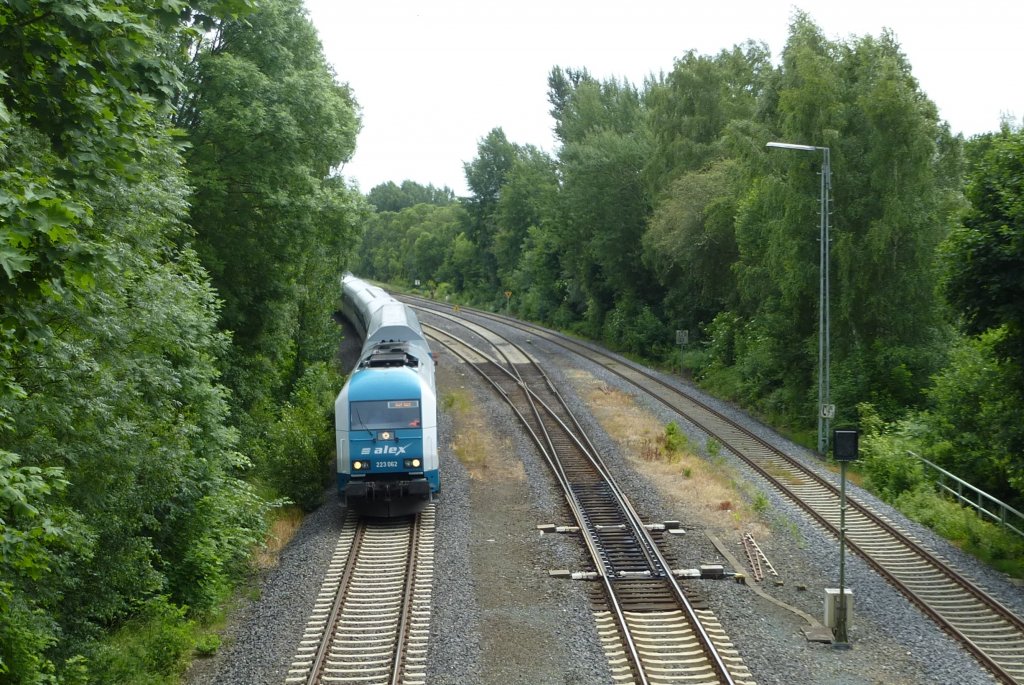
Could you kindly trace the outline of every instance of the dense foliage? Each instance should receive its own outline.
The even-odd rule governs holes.
[[[398,212],[408,207],[423,203],[427,204],[446,205],[456,202],[454,192],[448,187],[438,189],[431,185],[425,186],[406,180],[400,186],[391,181],[372,188],[367,195],[368,202],[379,212]]]
[[[1013,501],[1022,498],[1021,379],[1021,163],[1020,135],[1009,130],[968,143],[952,133],[920,88],[893,34],[828,40],[806,14],[796,12],[777,67],[763,44],[748,42],[711,56],[685,53],[667,74],[651,77],[640,87],[619,80],[597,80],[585,69],[554,67],[547,82],[558,147],[554,155],[509,141],[500,127],[480,138],[477,157],[464,166],[471,195],[461,201],[462,220],[437,223],[437,212],[423,205],[375,215],[359,252],[358,271],[391,282],[431,281],[436,291],[479,306],[502,308],[600,340],[612,347],[678,368],[681,363],[702,383],[760,413],[807,444],[816,425],[819,298],[819,191],[823,157],[821,151],[768,150],[769,140],[829,147],[831,163],[831,378],[838,423],[856,424],[871,414],[876,437],[896,432],[910,436],[908,445]],[[676,329],[689,329],[691,344],[683,356],[673,342]],[[965,187],[966,158],[973,180]]]
[[[336,307],[339,277],[356,237],[356,226],[364,210],[361,198],[330,172],[351,157],[359,124],[354,101],[347,86],[338,85],[322,54],[320,43],[298,0],[267,0],[243,18],[221,21],[192,48],[186,88],[189,96],[175,113],[175,121],[185,128],[190,143],[185,159],[195,191],[190,199],[196,250],[224,304],[219,326],[232,334],[233,343],[222,367],[243,449],[256,460],[257,471],[279,491],[306,508],[319,504],[330,445],[318,439],[317,459],[324,464],[312,470],[290,471],[281,462],[299,465],[310,458],[288,453],[295,443],[286,437],[293,418],[285,406],[311,406],[300,394],[317,385],[321,411],[312,427],[322,432],[332,431],[329,407],[330,382],[325,383],[318,362],[330,360],[339,333],[330,316]]]
[[[310,505],[321,495],[331,438],[326,418],[337,379],[328,365],[335,335],[330,322],[337,276],[352,240],[362,201],[329,172],[351,153],[358,119],[346,88],[336,85],[300,3],[283,0],[166,0],[156,3],[110,0],[27,0],[0,4],[0,626],[0,683],[159,682],[177,669],[193,643],[195,620],[216,609],[262,539],[270,502],[252,483],[272,483],[276,492]],[[187,148],[175,123],[186,127]],[[256,411],[262,429],[251,428]]]
[[[972,150],[980,160],[972,166],[967,187],[970,206],[944,245],[945,280],[942,287],[961,316],[968,336],[954,347],[950,365],[938,376],[931,392],[934,407],[929,416],[935,450],[942,462],[956,465],[958,472],[971,473],[983,486],[997,493],[1024,493],[1024,422],[1021,418],[1024,401],[1024,202],[1024,129],[1013,130],[1005,124],[1000,133],[972,140]]]

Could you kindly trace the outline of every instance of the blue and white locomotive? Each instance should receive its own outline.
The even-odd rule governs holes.
[[[363,342],[358,361],[336,400],[335,413],[339,491],[347,506],[368,516],[398,516],[418,511],[439,492],[437,421],[434,360],[414,311],[381,289],[346,273],[342,278],[342,313]]]

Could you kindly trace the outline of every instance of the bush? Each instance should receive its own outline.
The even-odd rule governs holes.
[[[995,524],[980,518],[973,509],[964,507],[939,495],[927,485],[920,485],[913,490],[903,493],[896,498],[895,504],[905,514],[997,569],[1019,577],[1024,575],[1024,540]]]
[[[186,666],[196,639],[196,625],[186,618],[186,608],[174,606],[166,597],[157,596],[149,600],[137,618],[132,619],[96,648],[92,662],[91,675],[94,682],[128,685],[172,685]]]
[[[862,404],[857,407],[861,417],[862,433],[860,443],[860,468],[867,478],[867,486],[886,501],[892,502],[903,493],[914,489],[926,482],[923,464],[908,452],[916,446],[913,435],[915,426],[909,421],[893,424],[884,424],[871,405]]]
[[[310,510],[322,503],[334,456],[333,401],[339,380],[326,364],[319,363],[310,366],[300,379],[290,399],[267,432],[265,441],[261,448],[268,479],[277,492],[306,510]]]
[[[687,436],[683,433],[675,422],[670,422],[665,429],[664,442],[666,450],[671,453],[678,453],[687,449],[689,444]]]
[[[44,654],[58,641],[59,629],[52,610],[53,603],[60,601],[53,592],[62,552],[81,542],[80,535],[65,527],[67,515],[52,505],[51,498],[66,487],[63,470],[21,466],[19,455],[0,449],[0,683],[42,683],[45,674],[53,672],[53,664]]]
[[[167,569],[175,599],[189,606],[193,616],[206,615],[228,596],[234,583],[248,571],[253,550],[264,542],[267,529],[268,512],[278,503],[261,498],[250,484],[234,479],[226,479],[216,484],[212,492],[199,502],[187,525],[182,528],[176,556],[180,556],[179,562]]]

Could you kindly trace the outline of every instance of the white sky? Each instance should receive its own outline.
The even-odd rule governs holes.
[[[806,0],[796,3],[773,0],[552,0],[508,0],[500,5],[486,0],[304,0],[339,80],[350,84],[362,109],[363,125],[353,160],[341,171],[365,192],[381,182],[411,180],[468,194],[462,166],[476,156],[478,142],[494,127],[501,127],[511,142],[553,151],[554,142],[547,98],[547,76],[553,66],[585,68],[598,79],[625,78],[639,86],[648,74],[671,71],[674,59],[691,49],[712,55],[749,39],[766,42],[777,65],[794,11],[799,6],[831,39],[880,34],[884,27],[894,31],[924,92],[937,104],[941,117],[966,136],[998,129],[1001,114],[1024,117],[1024,79],[1021,62],[1024,34],[1024,1],[992,0],[912,2],[908,0]]]

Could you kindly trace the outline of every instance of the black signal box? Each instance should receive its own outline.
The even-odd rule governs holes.
[[[833,455],[836,461],[852,461],[858,458],[858,449],[859,431],[855,429],[834,429],[833,434]]]

